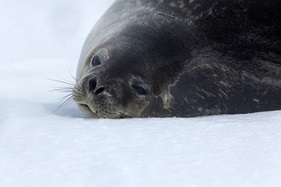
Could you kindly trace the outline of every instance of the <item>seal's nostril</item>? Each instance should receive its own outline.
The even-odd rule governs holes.
[[[95,90],[97,83],[96,79],[91,79],[89,82],[89,91],[91,92]]]
[[[101,93],[105,90],[105,87],[102,86],[98,88],[95,92],[96,96],[97,95]]]

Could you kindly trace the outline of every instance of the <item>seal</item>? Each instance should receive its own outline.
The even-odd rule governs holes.
[[[168,117],[186,117],[208,115],[246,113],[281,109],[281,13],[280,15],[281,1],[276,0],[138,0],[116,0],[92,29],[84,44],[77,69],[76,82],[72,92],[73,98],[79,107],[87,116],[99,118]]]

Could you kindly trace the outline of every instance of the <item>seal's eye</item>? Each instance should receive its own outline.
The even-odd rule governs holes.
[[[137,94],[140,95],[147,95],[148,93],[146,89],[141,86],[133,84],[132,83],[132,87]]]
[[[101,64],[101,62],[98,56],[96,55],[94,56],[93,57],[91,61],[91,65],[93,66],[97,66]]]

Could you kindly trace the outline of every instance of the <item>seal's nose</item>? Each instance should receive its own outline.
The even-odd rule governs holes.
[[[99,88],[95,90],[94,94],[97,95],[105,91],[105,87],[102,86],[100,87]]]
[[[89,92],[90,92],[94,91],[97,85],[97,82],[95,78],[94,78],[90,80],[89,83]]]
[[[93,92],[96,96],[97,95],[105,91],[105,87],[103,86],[99,86],[97,89],[97,81],[94,77],[93,79],[89,80],[89,92]]]

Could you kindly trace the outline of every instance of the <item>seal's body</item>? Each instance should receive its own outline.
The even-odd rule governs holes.
[[[73,90],[73,97],[80,109],[92,117],[113,118],[136,117],[184,117],[204,115],[246,113],[281,109],[281,16],[279,12],[281,8],[281,1],[275,0],[137,0],[117,0],[102,17],[91,31],[84,45],[77,70],[77,82]]]

